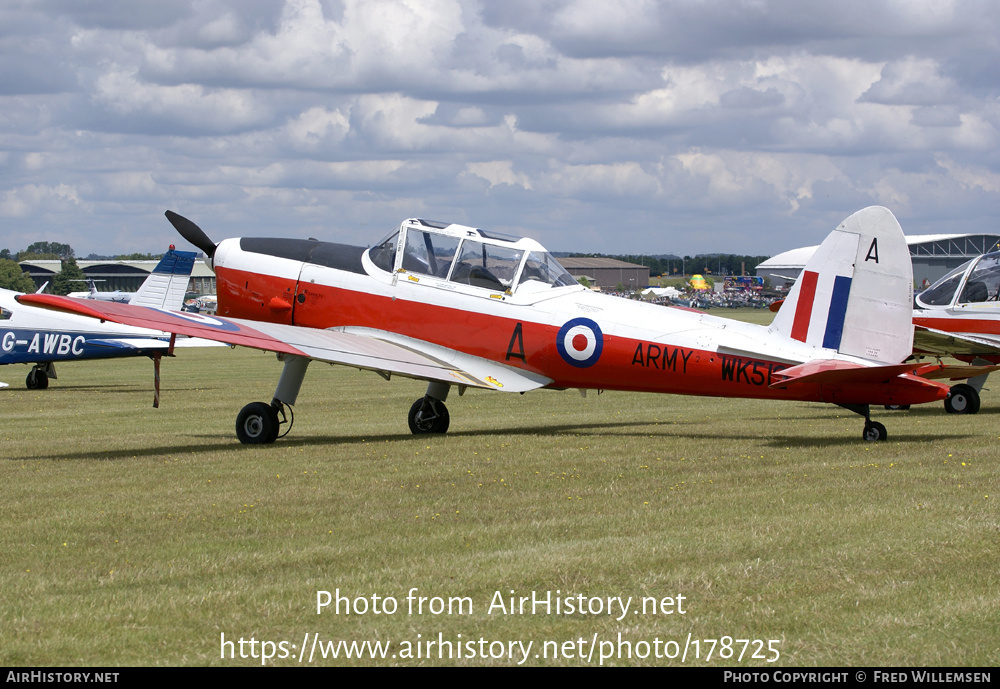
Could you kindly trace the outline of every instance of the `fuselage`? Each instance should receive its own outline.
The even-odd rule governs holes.
[[[37,364],[49,362],[146,355],[154,351],[166,350],[170,338],[161,332],[106,322],[102,323],[91,318],[41,309],[20,304],[13,298],[19,293],[0,289],[0,365],[19,363]]]
[[[846,404],[893,404],[926,402],[940,397],[923,392],[903,401],[891,386],[811,385],[791,391],[769,387],[782,370],[806,361],[838,359],[868,366],[869,362],[791,339],[762,326],[591,292],[563,274],[541,246],[529,239],[501,240],[466,227],[435,225],[413,220],[404,222],[396,234],[371,249],[300,240],[234,238],[220,243],[214,256],[220,316],[327,329],[368,328],[428,342],[549,377],[552,387],[824,401]]]

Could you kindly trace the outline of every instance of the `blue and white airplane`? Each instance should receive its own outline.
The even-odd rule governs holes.
[[[159,331],[116,324],[24,305],[15,300],[18,292],[0,289],[0,365],[20,363],[34,365],[25,380],[28,389],[46,389],[50,379],[57,378],[54,362],[138,356],[152,356],[156,362],[159,356],[172,353],[171,335]],[[196,253],[177,251],[172,246],[128,303],[167,310],[181,310]]]

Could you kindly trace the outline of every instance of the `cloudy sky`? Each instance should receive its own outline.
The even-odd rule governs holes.
[[[0,5],[0,248],[21,249],[38,240],[70,243],[78,254],[160,251],[177,238],[162,214],[168,208],[191,218],[215,239],[244,234],[307,237],[370,245],[406,217],[425,217],[532,236],[552,250],[667,253],[722,252],[768,254],[819,242],[843,217],[870,204],[889,206],[908,233],[996,231],[1000,207],[1000,5],[994,0],[663,0],[4,0]]]

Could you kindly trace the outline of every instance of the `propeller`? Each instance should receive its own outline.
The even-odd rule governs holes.
[[[165,215],[168,220],[183,238],[204,252],[208,258],[213,258],[217,245],[207,235],[204,231],[193,222],[184,217],[169,210],[166,210]]]

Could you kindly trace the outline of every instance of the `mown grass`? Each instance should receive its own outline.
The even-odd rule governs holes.
[[[438,639],[536,642],[585,639],[641,641],[720,638],[780,639],[778,665],[993,665],[1000,649],[1000,516],[997,509],[998,397],[987,389],[978,416],[947,416],[939,405],[876,414],[890,431],[887,443],[863,444],[859,416],[825,405],[608,393],[538,392],[523,396],[471,392],[448,400],[453,422],[447,436],[413,437],[404,417],[422,384],[313,363],[297,405],[295,429],[272,447],[240,447],[232,432],[236,412],[248,401],[269,399],[280,369],[273,356],[245,350],[186,350],[163,364],[163,406],[152,410],[152,367],[147,359],[63,365],[48,391],[28,392],[21,386],[26,367],[0,369],[11,388],[1,392],[0,662],[6,665],[259,664],[259,659],[220,659],[220,636],[301,644],[306,631],[328,640],[386,640],[397,654],[403,641]],[[685,614],[573,615],[487,615],[494,592],[511,592],[596,596],[685,596]],[[351,597],[395,596],[401,608],[393,615],[316,613],[316,591],[338,589]],[[412,587],[424,596],[472,598],[472,615],[406,615],[405,598]],[[441,660],[322,660],[326,664],[514,664],[509,660]],[[527,664],[583,664],[580,659],[529,658]],[[613,664],[679,664],[635,657],[611,660]],[[737,664],[714,656],[710,664]]]

